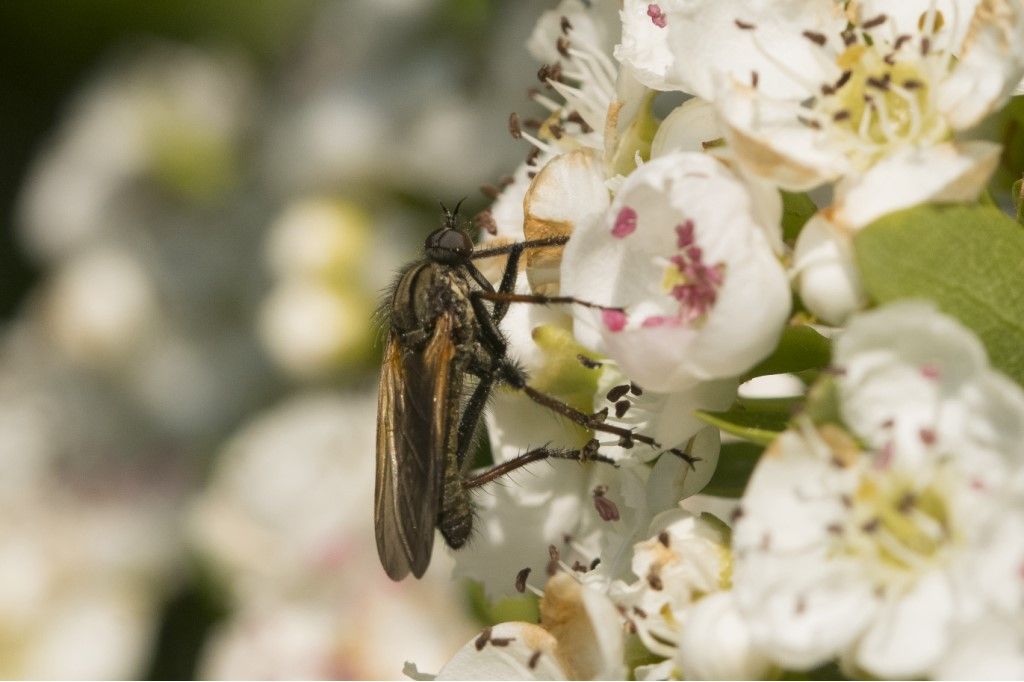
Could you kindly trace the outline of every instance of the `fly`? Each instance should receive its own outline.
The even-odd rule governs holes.
[[[470,445],[493,386],[503,384],[524,392],[529,398],[589,429],[615,434],[626,447],[636,441],[656,446],[652,439],[603,422],[604,414],[586,414],[529,386],[526,372],[506,354],[508,343],[498,326],[512,303],[569,303],[601,308],[571,297],[513,294],[519,259],[526,249],[564,245],[569,237],[552,237],[474,251],[470,236],[458,226],[458,205],[453,213],[443,207],[443,225],[426,237],[424,258],[402,269],[381,310],[387,336],[379,387],[375,498],[375,531],[379,557],[388,576],[399,581],[411,573],[419,579],[429,566],[436,527],[449,545],[456,550],[468,540],[473,525],[469,491],[525,465],[548,458],[611,462],[598,454],[596,439],[579,449],[536,448],[473,476],[468,470]],[[472,261],[496,255],[509,256],[500,284],[496,290]],[[467,401],[462,398],[472,379],[477,381]]]

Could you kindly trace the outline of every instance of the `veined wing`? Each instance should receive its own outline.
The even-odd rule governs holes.
[[[443,313],[437,320],[431,340],[422,352],[404,351],[394,334],[390,335],[387,343],[379,388],[375,501],[375,524],[378,553],[387,574],[394,580],[401,580],[411,571],[416,578],[421,577],[429,564],[442,491],[444,469],[453,416],[449,408],[449,391],[455,348],[452,340],[453,316]]]

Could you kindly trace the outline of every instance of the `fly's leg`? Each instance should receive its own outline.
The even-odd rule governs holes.
[[[596,440],[591,440],[582,448],[573,450],[542,447],[530,450],[512,459],[492,467],[474,476],[464,480],[463,485],[466,490],[481,486],[516,470],[532,463],[549,459],[558,459],[578,461],[582,463],[591,462],[601,462],[614,465],[614,461],[598,454],[598,444]]]
[[[456,455],[459,471],[465,471],[468,461],[468,455],[473,442],[473,437],[494,383],[494,372],[480,374],[480,381],[474,390],[463,411],[458,430]]]
[[[502,381],[521,391],[535,402],[587,429],[618,436],[620,446],[630,448],[637,442],[656,448],[660,447],[660,443],[645,435],[635,433],[630,429],[604,423],[607,412],[587,414],[580,411],[555,397],[539,391],[528,385],[525,372],[513,362],[504,357],[498,360],[496,371]]]
[[[570,296],[550,296],[530,294],[520,294],[498,291],[477,291],[474,295],[485,300],[496,302],[496,311],[498,305],[504,305],[506,310],[509,303],[517,302],[524,303],[531,303],[544,305],[555,304],[574,304],[596,309],[606,310],[621,311],[621,308],[606,306],[585,301]]]

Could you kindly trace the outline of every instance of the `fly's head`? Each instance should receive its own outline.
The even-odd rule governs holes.
[[[442,203],[441,207],[443,212],[442,227],[434,231],[425,240],[425,252],[430,261],[452,265],[467,262],[473,250],[472,240],[467,233],[458,226],[458,214],[462,201],[456,206],[454,211],[449,211]]]

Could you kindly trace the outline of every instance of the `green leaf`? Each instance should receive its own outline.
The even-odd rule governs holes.
[[[750,476],[760,457],[764,448],[758,444],[747,442],[733,442],[722,445],[717,467],[713,476],[708,484],[701,492],[705,494],[730,498],[738,498],[742,496]]]
[[[719,412],[696,411],[696,416],[704,422],[717,427],[725,432],[754,443],[768,445],[780,432],[784,431],[794,411],[802,403],[802,398],[747,399],[739,398],[730,410]]]
[[[1020,383],[1024,381],[1024,229],[997,209],[980,206],[931,206],[918,207],[885,216],[858,233],[854,240],[857,261],[866,291],[873,300],[881,304],[898,299],[913,298],[931,299],[944,312],[956,318],[980,337],[994,366]]]
[[[806,193],[794,193],[782,191],[783,209],[782,221],[783,239],[788,244],[793,245],[806,222],[816,213],[817,207]]]
[[[775,350],[746,374],[746,378],[784,373],[794,373],[825,368],[829,365],[831,358],[831,346],[829,340],[807,325],[786,327]]]

